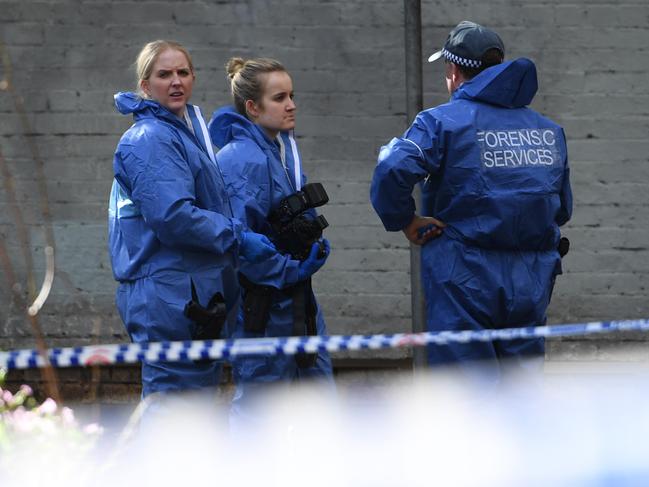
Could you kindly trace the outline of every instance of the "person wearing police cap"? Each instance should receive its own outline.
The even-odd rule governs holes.
[[[560,227],[571,218],[572,202],[565,134],[559,125],[528,108],[537,90],[536,67],[530,59],[520,58],[504,62],[505,48],[501,39],[494,31],[470,21],[463,21],[451,31],[442,49],[429,56],[429,62],[444,59],[449,102],[421,112],[407,131],[381,148],[370,189],[371,202],[387,231],[403,231],[409,241],[421,247],[422,283],[426,301],[426,326],[429,331],[450,330],[475,330],[544,325],[556,275],[561,274]],[[543,363],[544,343],[542,338],[428,346],[428,364],[453,366],[493,383],[498,383],[507,364],[517,371],[540,371]],[[419,182],[422,193],[421,215],[417,214],[412,189]]]

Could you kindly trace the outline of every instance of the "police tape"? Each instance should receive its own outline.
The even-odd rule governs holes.
[[[137,363],[141,361],[154,362],[174,362],[207,359],[229,359],[240,356],[271,355],[291,355],[302,353],[349,351],[451,344],[456,343],[484,342],[502,340],[563,337],[629,331],[649,331],[649,319],[637,319],[515,328],[409,333],[365,335],[345,335],[294,337],[274,337],[219,340],[161,342],[97,345],[48,349],[47,360],[34,349],[28,349],[0,352],[0,367],[10,370],[43,367],[49,363],[55,367],[66,367]]]

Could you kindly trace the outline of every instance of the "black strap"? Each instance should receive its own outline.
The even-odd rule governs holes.
[[[240,273],[239,278],[241,284],[245,291],[243,303],[244,331],[264,335],[269,317],[271,304],[277,290],[269,286],[258,285],[252,282]],[[317,307],[313,293],[311,279],[309,278],[281,291],[291,299],[293,314],[292,336],[317,336]],[[298,367],[307,368],[315,365],[317,354],[311,353],[299,353],[294,356]]]
[[[254,283],[248,279],[241,273],[239,273],[239,280],[244,290],[243,308],[244,330],[248,332],[257,334],[264,335],[268,321],[275,289],[274,287],[259,285]]]
[[[313,336],[317,335],[316,319],[316,307],[312,289],[311,278],[299,283],[292,288],[293,316],[293,336]],[[307,368],[315,365],[317,355],[314,353],[299,353],[295,355],[296,364],[301,368]]]
[[[190,278],[191,287],[191,291],[192,299],[195,303],[198,303],[199,302],[194,282],[192,278]]]

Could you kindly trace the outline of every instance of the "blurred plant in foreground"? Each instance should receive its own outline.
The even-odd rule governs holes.
[[[7,372],[0,368],[0,478],[20,480],[21,482],[32,480],[53,480],[62,475],[69,475],[68,468],[81,465],[91,456],[95,445],[103,430],[98,424],[82,426],[76,419],[72,409],[58,405],[53,399],[49,398],[40,403],[34,398],[32,388],[27,385],[21,385],[20,389],[14,393],[3,387]],[[80,479],[90,472],[77,471],[74,476]]]

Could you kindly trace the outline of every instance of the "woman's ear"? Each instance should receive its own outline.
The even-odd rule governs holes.
[[[253,100],[249,99],[245,101],[245,108],[248,115],[250,119],[254,120],[255,119],[259,116],[260,112],[258,105],[253,101]]]
[[[149,81],[145,79],[146,80],[141,80],[140,84],[140,88],[142,92],[146,94],[146,96],[150,97],[149,85]]]

